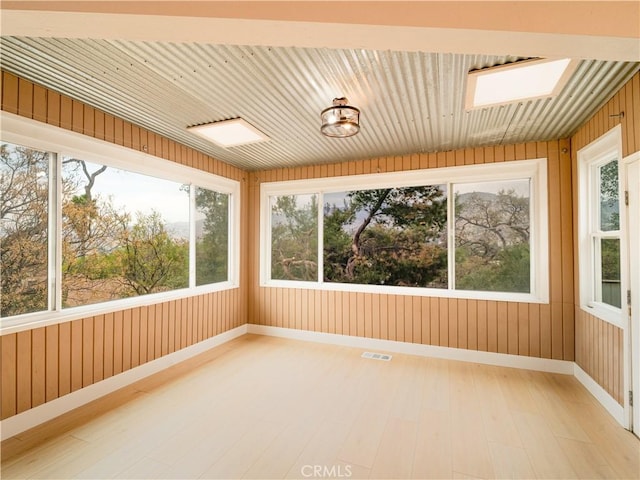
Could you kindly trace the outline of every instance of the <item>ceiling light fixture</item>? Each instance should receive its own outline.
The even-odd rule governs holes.
[[[333,99],[333,106],[325,109],[321,112],[321,133],[326,136],[337,138],[344,138],[352,136],[356,134],[360,131],[359,118],[360,114],[360,110],[352,106],[347,105],[347,99],[343,97]]]
[[[523,100],[551,97],[558,95],[578,65],[578,61],[569,59],[535,59],[519,61],[509,64],[486,68],[480,70],[469,72],[467,79],[466,110],[511,103]]]
[[[267,136],[241,118],[238,118],[230,120],[222,121],[189,127],[186,129],[207,139],[224,148],[237,146],[270,140]]]

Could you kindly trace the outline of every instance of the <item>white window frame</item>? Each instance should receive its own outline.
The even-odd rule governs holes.
[[[370,174],[276,182],[261,183],[260,194],[260,286],[406,295],[542,303],[549,303],[549,280],[547,182],[547,158],[513,161],[488,164],[450,167],[375,174]],[[531,233],[530,237],[531,273],[531,293],[491,292],[452,289],[453,274],[452,249],[454,234],[452,202],[449,202],[447,223],[448,227],[449,258],[448,267],[449,289],[332,283],[323,281],[323,222],[322,209],[324,193],[396,187],[446,184],[448,199],[452,198],[453,185],[457,183],[476,183],[515,179],[530,179],[530,209]],[[271,234],[269,198],[274,195],[319,194],[318,205],[318,278],[317,282],[305,281],[275,280],[270,278],[271,266]]]
[[[2,126],[1,141],[54,153],[56,168],[50,173],[49,238],[49,310],[0,318],[0,333],[5,334],[59,323],[135,307],[155,304],[160,302],[239,287],[240,221],[240,182],[182,165],[135,150],[23,117],[2,111],[0,117]],[[190,240],[189,259],[189,287],[175,290],[75,307],[61,308],[61,277],[58,267],[62,263],[61,226],[62,222],[61,199],[57,194],[61,189],[60,166],[63,157],[72,157],[132,172],[205,188],[229,195],[228,268],[228,281],[199,286],[195,286],[195,245]],[[195,211],[195,196],[190,194],[190,212]]]
[[[600,232],[599,225],[599,211],[598,204],[600,193],[597,171],[599,167],[614,160],[618,162],[619,189],[618,196],[620,202],[623,197],[623,188],[620,175],[622,167],[622,127],[618,125],[577,152],[578,164],[578,227],[579,243],[578,254],[579,276],[579,297],[581,309],[620,328],[624,328],[623,308],[618,308],[596,300],[597,296],[596,273],[601,267],[600,262],[595,259],[594,235],[599,238],[616,238],[620,240],[621,268],[621,282],[623,282],[624,248],[622,233],[624,219],[622,205],[620,205],[620,230],[608,232]],[[621,283],[621,289],[625,286]]]

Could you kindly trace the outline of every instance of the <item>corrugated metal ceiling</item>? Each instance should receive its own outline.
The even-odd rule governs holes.
[[[467,71],[517,61],[519,57],[466,55],[436,53],[239,46],[200,44],[45,38],[2,37],[0,66],[6,70],[77,99],[232,164],[250,170],[323,163],[409,153],[442,151],[470,147],[554,139],[568,137],[638,70],[639,63],[582,61],[562,93],[556,98],[527,101],[504,106],[465,111],[464,104]],[[185,127],[240,116],[268,135],[271,141],[226,149],[218,147],[187,131]],[[360,135],[346,139],[327,139],[319,133],[319,112],[343,95],[362,111]]]

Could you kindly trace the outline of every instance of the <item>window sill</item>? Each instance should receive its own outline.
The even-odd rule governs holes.
[[[267,288],[279,288],[345,292],[407,296],[462,299],[477,300],[548,304],[548,299],[531,293],[517,293],[459,290],[438,289],[434,288],[404,287],[392,286],[326,283],[279,280],[272,280],[265,282],[261,282],[260,287]]]
[[[619,328],[624,328],[624,319],[623,310],[600,303],[593,302],[586,304],[582,304],[581,309],[585,312],[603,321],[611,324]]]

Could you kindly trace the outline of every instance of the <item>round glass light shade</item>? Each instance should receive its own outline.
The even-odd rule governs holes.
[[[343,138],[352,136],[358,133],[360,129],[359,122],[360,111],[356,108],[346,104],[346,99],[342,98],[333,100],[334,105],[326,109],[321,112],[321,118],[322,124],[321,129],[321,133],[329,137]]]

